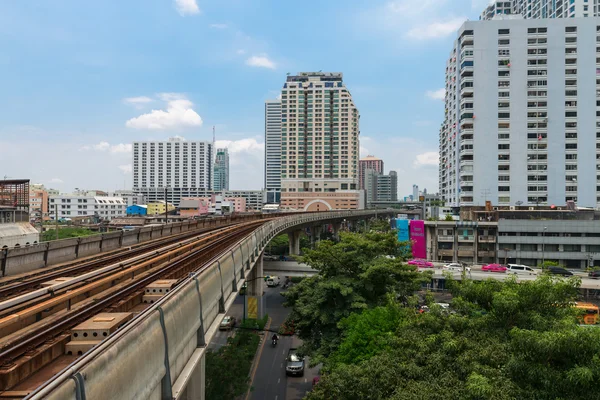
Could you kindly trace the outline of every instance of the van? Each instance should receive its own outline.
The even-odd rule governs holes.
[[[511,274],[536,275],[537,275],[537,271],[536,271],[532,268],[528,266],[516,264],[508,264],[507,267],[507,273]]]
[[[280,283],[280,277],[276,276],[271,276],[267,278],[266,282],[268,287],[275,287],[279,285]]]

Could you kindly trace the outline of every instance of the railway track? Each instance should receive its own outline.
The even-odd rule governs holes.
[[[210,232],[216,229],[213,227],[197,230],[169,236],[165,238],[157,239],[144,243],[126,247],[109,253],[104,253],[81,260],[76,260],[68,263],[64,263],[54,266],[43,268],[19,276],[4,278],[0,281],[0,301],[38,287],[43,283],[60,277],[71,276],[77,276],[113,263],[117,263],[137,256],[187,239],[196,237],[201,234]],[[238,225],[234,223],[219,226],[222,227],[228,227]]]
[[[9,390],[22,380],[30,376],[33,371],[20,367],[35,357],[36,351],[42,347],[46,353],[48,346],[54,345],[58,348],[64,348],[70,329],[104,311],[128,311],[140,303],[141,296],[148,285],[158,280],[171,279],[177,280],[177,285],[192,272],[197,271],[208,262],[249,234],[266,221],[262,220],[241,224],[234,227],[223,228],[205,235],[196,242],[184,245],[148,260],[142,261],[126,269],[116,268],[109,273],[100,275],[98,279],[76,288],[67,290],[47,300],[43,295],[41,301],[32,304],[22,303],[19,310],[15,313],[0,319],[0,328],[17,320],[14,315],[25,315],[38,314],[44,307],[61,304],[74,297],[73,292],[93,291],[94,287],[102,287],[111,281],[116,283],[86,299],[29,326],[0,339],[0,390]],[[133,274],[127,269],[139,267],[139,274]],[[190,246],[186,251],[181,251],[185,246]],[[120,279],[130,274],[126,280]],[[37,364],[38,369],[45,365]],[[24,375],[23,370],[30,371]]]

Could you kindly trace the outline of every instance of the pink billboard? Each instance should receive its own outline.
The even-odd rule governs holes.
[[[420,220],[410,220],[410,239],[412,243],[412,252],[414,258],[426,259],[426,243],[425,234],[424,221]]]

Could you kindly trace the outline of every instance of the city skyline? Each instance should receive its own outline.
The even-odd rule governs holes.
[[[25,177],[67,193],[77,187],[96,187],[111,190],[132,188],[131,144],[135,141],[164,140],[177,135],[193,141],[211,140],[211,127],[216,125],[217,147],[227,147],[231,153],[231,189],[261,189],[264,185],[264,101],[275,98],[288,71],[342,71],[361,113],[361,157],[373,153],[387,161],[390,169],[399,171],[399,193],[408,192],[416,175],[421,186],[437,187],[437,129],[443,104],[440,98],[444,60],[454,32],[466,18],[476,19],[487,2],[461,1],[423,2],[407,11],[410,1],[332,2],[322,7],[323,16],[335,11],[352,23],[302,35],[309,47],[326,34],[334,45],[300,56],[278,35],[288,15],[288,6],[266,1],[254,3],[214,3],[197,1],[198,12],[179,12],[173,1],[123,4],[114,2],[93,6],[68,1],[31,10],[17,3],[2,5],[2,35],[10,39],[0,62],[10,79],[5,84],[1,104],[4,111],[0,126],[0,146],[5,149],[2,176]],[[48,169],[44,160],[52,155],[59,156]],[[91,23],[111,19],[111,24]],[[294,17],[308,13],[309,6]],[[312,16],[317,24],[324,17]],[[292,32],[289,40],[300,34]]]

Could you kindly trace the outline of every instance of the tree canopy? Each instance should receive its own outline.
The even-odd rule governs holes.
[[[394,232],[380,232],[374,230],[368,234],[341,233],[339,242],[321,241],[314,250],[306,249],[301,261],[319,271],[318,275],[305,279],[300,283],[292,287],[285,293],[286,305],[293,308],[289,318],[293,321],[299,337],[305,341],[302,350],[311,357],[314,364],[323,361],[339,346],[342,328],[338,323],[353,313],[388,303],[388,296],[404,298],[410,295],[420,287],[421,276],[416,269],[403,263],[406,246],[398,243]]]
[[[517,283],[516,278],[503,282],[490,280],[481,282],[449,282],[454,297],[451,312],[432,304],[431,312],[420,314],[395,302],[351,314],[340,322],[341,342],[325,361],[326,373],[306,399],[390,399],[395,400],[440,399],[566,399],[600,398],[597,383],[600,378],[600,328],[578,326],[576,309],[571,306],[577,295],[579,280],[542,276],[536,280]]]

